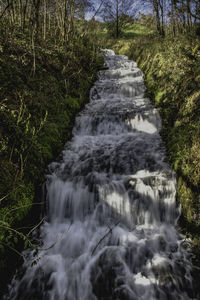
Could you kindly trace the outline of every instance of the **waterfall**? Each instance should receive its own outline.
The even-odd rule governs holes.
[[[195,299],[192,293],[191,273],[192,265],[187,250],[184,246],[184,238],[177,230],[177,223],[180,213],[180,208],[176,200],[176,178],[166,159],[166,150],[159,133],[161,129],[161,120],[158,112],[145,96],[143,74],[134,62],[122,55],[117,55],[111,50],[104,50],[105,62],[105,69],[99,72],[97,81],[90,92],[90,101],[76,119],[72,140],[65,146],[62,161],[50,165],[46,183],[47,193],[47,213],[46,220],[40,228],[40,244],[37,255],[34,257],[34,251],[28,250],[23,253],[26,258],[22,267],[10,284],[8,295],[3,299],[22,300],[36,300],[40,299],[51,300],[156,300],[178,300]]]

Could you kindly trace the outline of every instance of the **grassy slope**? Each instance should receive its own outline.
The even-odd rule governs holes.
[[[75,115],[88,98],[88,91],[101,62],[95,54],[94,49],[89,40],[78,40],[68,47],[52,46],[51,41],[36,46],[36,72],[33,77],[33,55],[28,38],[16,34],[14,38],[4,37],[2,32],[0,42],[0,78],[1,82],[0,97],[0,117],[2,121],[1,129],[0,156],[1,160],[0,171],[1,182],[0,187],[0,220],[5,221],[7,225],[16,226],[22,222],[28,214],[30,204],[34,201],[35,187],[44,180],[44,171],[47,164],[61,152],[63,143],[69,138]],[[200,164],[200,126],[200,105],[198,100],[200,95],[199,84],[200,79],[199,66],[200,54],[198,46],[199,41],[181,38],[174,40],[160,40],[154,35],[152,30],[140,25],[128,25],[125,29],[123,37],[119,40],[107,39],[107,47],[113,48],[119,53],[128,55],[139,63],[145,73],[148,93],[159,109],[163,120],[163,130],[162,134],[166,142],[171,163],[177,172],[178,178],[178,195],[183,207],[182,220],[182,226],[187,234],[192,236],[199,244],[200,220],[199,210],[200,206],[199,188]],[[10,231],[6,230],[1,226],[0,233],[1,256],[10,249],[4,245],[5,243],[15,247],[16,243]],[[13,266],[6,261],[8,260],[0,259],[1,278],[5,278],[6,269]],[[100,38],[105,41],[106,31],[100,33]]]
[[[108,40],[107,47],[114,49],[116,53],[128,55],[131,58],[136,61],[145,74],[145,81],[147,88],[147,96],[151,98],[155,105],[159,110],[163,121],[163,125],[161,134],[166,144],[168,152],[169,160],[177,175],[178,189],[178,198],[182,206],[182,214],[179,220],[180,228],[184,234],[192,239],[193,259],[194,266],[198,267],[193,269],[193,287],[197,297],[200,297],[199,290],[199,285],[200,249],[200,39],[193,36],[161,39],[150,29],[135,23],[134,25],[128,25],[128,30],[125,29],[124,35],[118,40]]]
[[[1,122],[0,133],[0,224],[0,295],[3,291],[8,274],[14,270],[13,264],[19,258],[15,254],[14,249],[19,249],[24,247],[23,235],[15,233],[13,229],[26,226],[28,230],[19,230],[19,232],[26,233],[32,228],[38,218],[41,205],[35,203],[37,210],[31,209],[32,203],[40,201],[34,197],[44,181],[45,168],[61,151],[65,142],[69,139],[75,116],[88,100],[89,90],[96,77],[97,70],[102,66],[103,61],[92,41],[90,36],[80,37],[76,36],[72,43],[65,46],[57,44],[49,37],[45,42],[40,41],[36,42],[35,52],[36,58],[36,69],[34,75],[33,64],[33,53],[30,38],[25,34],[21,34],[16,27],[16,32],[10,31],[1,24],[0,47],[0,79],[1,83],[0,94],[0,118]]]
[[[200,40],[196,37],[183,37],[160,39],[149,29],[144,26],[136,24],[134,25],[129,25],[123,37],[118,41],[109,41],[108,46],[113,47],[118,53],[127,55],[138,62],[140,68],[144,71],[147,88],[147,94],[155,103],[159,110],[163,120],[163,126],[162,135],[166,143],[168,150],[170,162],[177,173],[178,185],[178,197],[182,205],[182,215],[180,222],[184,231],[188,236],[192,237],[195,244],[200,246],[199,233],[200,235],[200,100]]]

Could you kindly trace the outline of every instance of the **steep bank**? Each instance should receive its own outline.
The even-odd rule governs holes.
[[[147,93],[158,108],[163,120],[163,125],[162,134],[167,146],[170,162],[177,174],[178,182],[178,197],[182,206],[182,215],[180,220],[181,226],[185,234],[193,239],[195,245],[199,250],[200,244],[199,236],[200,232],[200,132],[200,57],[200,43],[199,38],[193,36],[161,39],[155,35],[141,35],[136,37],[133,32],[132,40],[118,41],[115,46],[119,53],[125,53],[138,62],[139,67],[144,71],[147,88]]]
[[[152,95],[156,105],[159,109],[163,120],[163,127],[162,134],[164,137],[168,148],[169,158],[172,165],[178,176],[178,196],[182,205],[182,220],[187,232],[198,238],[200,231],[200,161],[200,126],[199,128],[200,120],[200,104],[199,100],[200,94],[200,53],[197,41],[177,39],[173,41],[169,40],[152,42],[142,45],[136,49],[132,44],[131,52],[133,58],[134,56],[146,74],[146,81],[149,95]]]
[[[63,145],[71,135],[71,130],[73,126],[75,116],[88,100],[88,92],[96,76],[97,71],[102,63],[102,59],[99,55],[98,49],[88,35],[81,37],[77,34],[75,39],[66,44],[57,43],[55,46],[54,37],[48,37],[46,41],[39,40],[35,42],[34,49],[29,34],[23,34],[15,28],[9,31],[5,24],[1,24],[0,47],[0,79],[1,83],[0,96],[1,141],[0,146],[0,179],[0,270],[1,284],[0,293],[3,293],[5,283],[10,272],[14,270],[14,265],[19,256],[18,250],[30,243],[23,234],[29,232],[36,224],[37,217],[33,209],[38,207],[37,214],[41,207],[40,201],[34,195],[40,188],[44,180],[45,169],[48,163],[54,159],[61,152]],[[28,229],[18,229],[26,226]]]
[[[165,157],[166,152],[160,135],[161,123],[160,115],[150,102],[144,95],[145,89],[142,73],[128,57],[115,55],[112,50],[106,50],[105,57],[107,70],[101,71],[90,94],[90,102],[76,119],[72,140],[66,144],[61,162],[52,163],[46,184],[48,209],[45,221],[40,228],[40,246],[35,257],[35,251],[27,251],[22,270],[13,280],[8,293],[3,300],[48,299],[70,300],[123,299],[129,300],[138,299],[144,300],[155,299],[194,299],[191,278],[191,262],[184,247],[184,242],[177,231],[177,218],[179,214],[179,207],[176,202],[176,178]]]

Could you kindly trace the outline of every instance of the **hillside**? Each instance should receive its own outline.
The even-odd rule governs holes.
[[[97,71],[103,68],[103,61],[99,48],[111,48],[120,54],[125,54],[136,61],[145,74],[146,94],[158,108],[163,121],[163,126],[161,134],[167,147],[169,161],[177,175],[178,190],[177,201],[182,207],[182,213],[179,221],[180,231],[184,233],[193,249],[195,254],[194,261],[199,265],[200,231],[200,86],[200,38],[195,30],[184,34],[162,36],[157,33],[155,27],[141,22],[133,23],[127,21],[123,26],[121,34],[118,39],[111,36],[112,30],[112,23],[107,27],[93,20],[89,22],[77,20],[74,16],[68,24],[60,23],[59,18],[54,19],[47,30],[46,20],[40,21],[37,29],[37,17],[35,21],[35,30],[29,28],[27,13],[27,26],[23,25],[22,18],[15,21],[10,14],[1,20],[0,33],[0,116],[1,122],[0,161],[0,272],[1,282],[0,295],[5,292],[5,284],[18,263],[22,262],[21,250],[30,247],[37,249],[34,241],[30,239],[32,231],[42,223],[43,219],[39,221],[41,207],[45,208],[45,204],[41,199],[42,186],[45,180],[46,168],[51,161],[55,161],[63,149],[65,143],[70,139],[75,117],[89,100],[89,90],[96,79]]]
[[[182,213],[179,222],[182,230],[186,236],[192,238],[193,242],[193,246],[197,247],[197,256],[200,245],[199,233],[200,235],[200,170],[200,132],[199,130],[200,120],[200,39],[196,34],[181,35],[174,37],[168,36],[164,38],[159,37],[156,32],[152,29],[140,24],[128,24],[124,30],[120,40],[108,40],[108,46],[114,47],[118,53],[127,55],[138,63],[139,67],[144,71],[147,88],[146,95],[151,98],[153,102],[159,110],[163,121],[162,136],[166,144],[168,152],[168,158],[177,175],[178,189],[178,201],[180,201],[182,208]]]
[[[9,273],[14,271],[14,264],[21,258],[20,250],[28,246],[35,247],[29,239],[32,229],[36,227],[39,221],[40,211],[44,204],[41,200],[42,185],[44,182],[47,165],[59,155],[66,141],[70,138],[75,116],[88,100],[89,90],[96,77],[97,70],[102,66],[102,59],[99,53],[98,43],[94,44],[92,35],[86,33],[82,38],[83,27],[77,24],[77,31],[76,38],[71,39],[71,43],[55,42],[55,36],[48,35],[45,41],[41,39],[35,40],[34,50],[28,31],[24,33],[16,26],[14,33],[6,22],[1,24],[0,31],[0,79],[1,83],[0,96],[0,114],[1,124],[0,133],[1,137],[0,148],[0,232],[0,273],[2,289]]]

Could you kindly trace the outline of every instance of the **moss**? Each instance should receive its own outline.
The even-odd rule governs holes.
[[[0,277],[4,279],[0,284],[4,285],[10,272],[15,270],[10,261],[18,259],[14,254],[17,250],[22,250],[25,245],[23,235],[28,231],[19,229],[22,234],[15,235],[13,230],[23,227],[32,227],[38,222],[39,212],[35,207],[42,207],[37,203],[39,197],[35,197],[36,193],[41,187],[45,179],[44,176],[47,165],[59,155],[65,143],[70,137],[76,115],[89,99],[89,90],[96,77],[97,71],[103,64],[103,59],[99,52],[96,36],[84,33],[84,37],[80,37],[78,33],[70,43],[66,45],[55,43],[53,34],[46,39],[45,43],[40,40],[35,41],[35,53],[36,67],[33,73],[33,57],[31,40],[28,34],[16,31],[2,23],[0,30],[0,72],[1,83],[0,96],[0,117],[1,121],[0,134],[0,157],[1,161],[0,166],[0,257]],[[6,39],[3,32],[6,26]],[[8,35],[10,29],[13,33]]]
[[[178,187],[179,195],[181,195],[182,208],[183,212],[184,215],[189,222],[192,222],[194,218],[194,210],[192,206],[192,203],[191,198],[192,200],[194,196],[192,190],[188,187],[186,183],[181,176],[180,178],[179,176],[178,181]]]
[[[193,249],[196,256],[196,260],[195,264],[200,265],[199,249],[200,245],[200,143],[200,104],[199,99],[200,95],[199,80],[200,67],[199,44],[199,37],[195,36],[179,36],[175,38],[168,36],[164,39],[159,38],[152,32],[147,35],[142,34],[134,35],[134,24],[132,35],[132,42],[120,39],[113,48],[122,54],[125,48],[129,57],[136,61],[145,74],[145,81],[147,88],[147,96],[151,98],[160,112],[163,122],[163,127],[161,133],[167,147],[169,160],[177,174],[178,188],[178,197],[182,207],[182,214],[179,222],[181,226],[181,230],[188,236],[193,239]]]
[[[155,96],[155,102],[157,105],[161,102],[165,102],[164,103],[167,101],[166,94],[166,90],[162,90],[158,92]]]
[[[133,44],[136,48],[140,47],[140,56],[137,55],[138,50],[132,52],[132,57],[138,61],[146,76],[145,78],[148,91],[159,110],[163,120],[163,127],[162,134],[167,146],[169,155],[169,159],[177,173],[178,181],[178,196],[182,206],[182,217],[185,221],[181,223],[185,228],[185,233],[190,235],[195,239],[199,239],[196,232],[199,232],[200,216],[200,201],[199,192],[200,180],[199,163],[200,159],[199,148],[200,134],[199,130],[200,118],[199,112],[200,106],[198,99],[200,94],[199,86],[194,82],[198,82],[199,64],[199,58],[193,50],[193,43],[185,38],[183,41],[181,37],[176,40],[169,39],[160,41],[156,40],[148,41],[143,41],[143,45],[141,48],[142,40],[139,46]],[[191,227],[185,224],[193,224]]]

